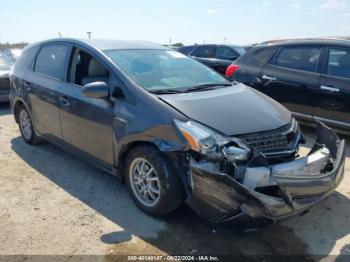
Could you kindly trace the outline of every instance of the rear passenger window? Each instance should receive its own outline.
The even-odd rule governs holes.
[[[328,69],[328,74],[334,76],[346,78],[350,78],[350,50],[348,49],[333,49],[333,48],[329,50]]]
[[[198,47],[193,53],[192,55],[196,57],[207,58],[213,58],[215,55],[215,50],[214,46],[201,46],[203,47]]]
[[[64,45],[49,45],[42,47],[37,57],[34,71],[43,74],[60,80],[64,80],[65,68],[69,47]]]
[[[311,47],[286,47],[281,50],[275,62],[275,65],[286,68],[310,72],[317,72],[318,68],[321,51],[321,48]]]

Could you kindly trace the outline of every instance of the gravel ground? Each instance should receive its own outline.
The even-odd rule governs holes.
[[[85,255],[89,254],[100,255],[123,254],[157,255],[174,254],[230,254],[246,256],[251,255],[301,255],[304,260],[329,259],[328,255],[350,255],[350,148],[347,148],[346,173],[345,178],[336,192],[304,216],[290,219],[280,224],[268,226],[257,231],[247,233],[237,232],[229,228],[215,227],[204,222],[185,206],[176,212],[163,219],[154,219],[144,214],[136,208],[128,195],[126,188],[117,179],[98,170],[86,163],[47,143],[37,146],[30,146],[24,143],[11,114],[8,104],[0,104],[0,255],[24,254],[29,255]],[[313,129],[304,129],[305,134],[312,138]]]

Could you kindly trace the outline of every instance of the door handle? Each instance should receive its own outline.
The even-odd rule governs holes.
[[[32,84],[29,82],[24,82],[23,85],[25,90],[30,91],[32,88]]]
[[[339,92],[341,91],[337,88],[335,88],[331,86],[322,86],[320,87],[322,90],[326,90],[332,92]]]
[[[59,97],[59,101],[62,105],[67,106],[71,105],[70,104],[70,103],[67,97]]]
[[[278,79],[275,77],[270,76],[264,75],[263,74],[262,79],[270,81],[275,81]]]

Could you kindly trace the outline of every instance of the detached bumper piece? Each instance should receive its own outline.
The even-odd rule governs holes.
[[[219,164],[197,162],[192,160],[190,166],[190,181],[191,191],[186,203],[201,216],[215,223],[228,223],[241,228],[251,228],[273,223],[291,216],[304,213],[311,207],[321,201],[335,190],[342,180],[344,173],[345,149],[345,140],[340,140],[334,131],[319,122],[317,128],[317,141],[307,156],[298,158],[288,162],[269,166],[249,167],[237,167],[233,173],[238,171],[244,175],[240,182],[234,174],[228,174],[220,172]]]

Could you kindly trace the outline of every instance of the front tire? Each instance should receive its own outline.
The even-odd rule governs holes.
[[[171,161],[162,153],[157,149],[151,146],[141,146],[133,149],[127,154],[125,169],[125,179],[131,196],[136,205],[147,214],[154,216],[163,216],[175,210],[181,203],[184,197],[183,187],[179,176],[175,173]]]
[[[34,128],[33,123],[30,116],[28,111],[27,110],[24,106],[21,106],[18,111],[18,123],[21,134],[25,142],[32,145],[41,143],[42,141],[37,135],[35,132]]]

